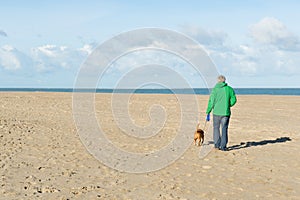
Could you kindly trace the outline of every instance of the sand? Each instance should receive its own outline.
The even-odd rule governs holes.
[[[86,150],[78,136],[72,114],[72,93],[23,93],[0,93],[0,172],[1,178],[0,199],[154,199],[300,199],[300,193],[300,96],[238,96],[238,104],[233,108],[229,131],[229,145],[230,151],[224,152],[214,150],[202,159],[199,158],[200,147],[193,146],[192,142],[182,157],[163,169],[152,172],[136,174],[118,171],[106,166],[95,158]],[[142,153],[161,148],[171,140],[177,130],[180,110],[173,95],[134,95],[130,104],[130,114],[136,124],[143,126],[149,123],[150,118],[147,113],[148,106],[155,103],[164,105],[167,112],[167,120],[159,136],[142,140],[124,135],[115,123],[113,115],[110,111],[111,99],[109,94],[96,94],[96,114],[104,131],[108,133],[108,138],[121,148]],[[199,95],[200,121],[205,121],[205,110],[208,97]]]

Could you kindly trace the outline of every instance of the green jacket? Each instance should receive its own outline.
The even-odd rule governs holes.
[[[212,91],[208,102],[208,106],[206,112],[206,114],[209,114],[213,109],[213,113],[214,115],[223,116],[230,116],[231,114],[230,107],[231,107],[235,104],[237,100],[236,99],[235,93],[233,89],[225,83],[224,82],[220,82],[216,84]]]

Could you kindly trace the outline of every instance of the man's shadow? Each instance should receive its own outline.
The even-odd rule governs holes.
[[[228,151],[233,150],[241,149],[243,148],[247,148],[253,146],[260,146],[270,144],[279,143],[283,143],[289,141],[291,141],[291,138],[287,137],[281,137],[279,138],[278,138],[274,140],[264,140],[256,142],[255,141],[245,142],[247,143],[243,142],[242,141],[239,145],[235,145],[228,147]]]

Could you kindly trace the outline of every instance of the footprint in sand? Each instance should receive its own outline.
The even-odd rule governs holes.
[[[204,169],[211,169],[212,167],[208,165],[205,165],[201,167]]]

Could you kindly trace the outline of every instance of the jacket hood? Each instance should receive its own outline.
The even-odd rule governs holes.
[[[220,82],[216,84],[215,87],[216,88],[221,88],[227,86],[227,83],[223,82]]]

